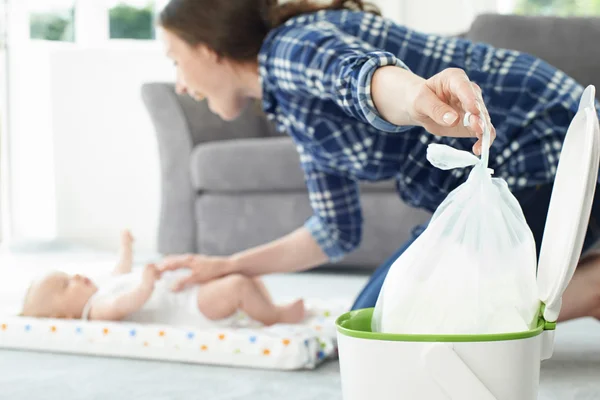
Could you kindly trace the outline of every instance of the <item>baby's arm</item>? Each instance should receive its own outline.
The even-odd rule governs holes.
[[[91,306],[89,317],[90,320],[103,320],[118,321],[139,310],[149,299],[154,289],[154,282],[158,279],[159,275],[158,269],[155,265],[151,264],[146,266],[143,275],[142,282],[131,291]]]
[[[113,270],[113,275],[127,274],[131,272],[132,268],[133,260],[133,252],[132,247],[133,241],[133,237],[129,231],[126,230],[121,233],[121,237],[120,256],[119,261],[114,271]]]

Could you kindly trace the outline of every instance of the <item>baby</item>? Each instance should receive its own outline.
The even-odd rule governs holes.
[[[209,326],[228,326],[234,322],[239,311],[243,312],[254,320],[266,325],[281,323],[300,323],[304,318],[305,311],[302,299],[284,306],[275,305],[265,287],[259,279],[238,275],[230,275],[178,292],[172,292],[171,287],[175,281],[182,278],[181,271],[160,273],[154,264],[147,265],[141,272],[132,272],[132,235],[127,230],[121,234],[120,259],[110,279],[97,285],[89,279],[80,275],[71,276],[60,272],[54,272],[33,283],[26,294],[21,315],[33,317],[97,320],[126,321],[200,327]]]

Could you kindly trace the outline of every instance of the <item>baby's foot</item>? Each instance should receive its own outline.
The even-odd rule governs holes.
[[[126,248],[131,248],[134,240],[133,236],[129,230],[125,230],[121,232],[121,245]]]
[[[299,323],[303,321],[305,317],[305,308],[303,300],[297,300],[296,302],[283,306],[279,307],[280,311],[280,323],[294,324]]]

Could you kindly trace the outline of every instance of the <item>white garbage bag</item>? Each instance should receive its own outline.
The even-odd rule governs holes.
[[[450,193],[435,212],[427,228],[418,238],[391,266],[379,296],[372,319],[372,331],[377,332],[404,334],[493,334],[525,331],[535,326],[540,305],[537,294],[536,275],[537,258],[534,237],[525,219],[519,203],[509,190],[505,180],[492,177],[493,172],[488,167],[489,132],[486,128],[481,159],[468,152],[458,150],[445,145],[431,144],[428,149],[427,159],[437,168],[448,169],[474,166],[466,182]]]

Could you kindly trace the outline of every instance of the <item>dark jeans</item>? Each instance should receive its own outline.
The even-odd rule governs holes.
[[[547,214],[552,189],[552,185],[542,185],[514,193],[522,208],[526,219],[535,239],[537,254],[539,255]],[[391,266],[394,262],[416,239],[423,232],[424,227],[415,229],[411,239],[400,247],[397,252],[387,260],[375,271],[362,291],[358,296],[352,308],[353,310],[374,307],[376,303],[381,289],[388,272]],[[597,185],[588,227],[584,241],[583,252],[587,250],[597,242],[600,238],[600,189]]]

